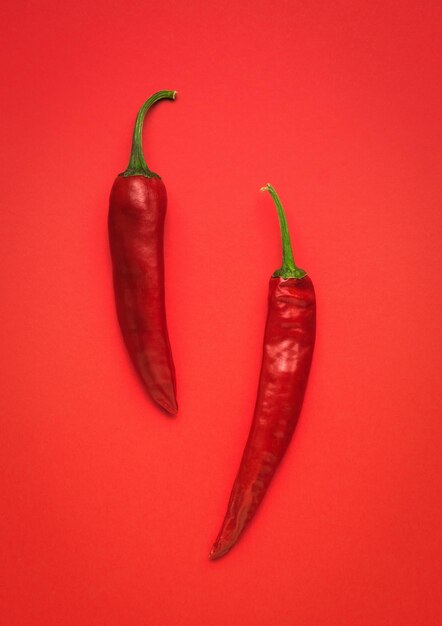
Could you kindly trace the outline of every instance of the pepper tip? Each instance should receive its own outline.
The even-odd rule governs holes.
[[[177,401],[170,402],[166,401],[163,399],[154,398],[154,399],[158,406],[166,412],[170,417],[174,417],[177,415],[178,411],[178,406],[176,402]]]
[[[220,554],[217,554],[215,546],[213,546],[210,552],[208,557],[211,561],[215,560],[221,556]]]
[[[232,547],[233,544],[230,542],[221,540],[217,540],[213,546],[209,554],[209,560],[216,560],[227,554]]]
[[[170,406],[166,407],[165,408],[171,417],[175,417],[176,416],[178,412],[178,408],[177,406],[173,407],[168,407]]]

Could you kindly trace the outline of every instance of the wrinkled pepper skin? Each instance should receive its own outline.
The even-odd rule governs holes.
[[[167,201],[166,187],[159,177],[132,176],[126,177],[118,176],[111,191],[108,219],[109,237],[113,270],[113,279],[117,314],[123,338],[129,354],[141,379],[153,400],[169,414],[177,413],[175,372],[167,328],[165,303],[163,238]]]
[[[300,414],[311,366],[316,334],[316,303],[313,283],[304,271],[294,266],[286,223],[283,217],[286,232],[283,236],[290,251],[284,254],[283,268],[272,276],[269,283],[268,312],[264,337],[262,362],[256,403],[251,428],[237,475],[234,483],[223,524],[209,555],[212,560],[222,557],[233,547],[255,514],[290,443]],[[278,272],[299,275],[299,278],[280,276]],[[278,198],[269,184],[265,189],[269,189]],[[286,256],[291,261],[286,265]]]

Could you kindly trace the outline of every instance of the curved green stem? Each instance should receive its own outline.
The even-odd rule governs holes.
[[[149,170],[145,161],[142,146],[142,132],[144,119],[147,112],[153,104],[162,99],[175,99],[177,92],[163,90],[152,95],[143,105],[138,113],[135,124],[133,135],[131,155],[128,167],[120,176],[127,177],[141,175],[150,178],[160,178],[159,175]]]
[[[275,189],[273,187],[269,182],[265,187],[261,188],[260,191],[269,191],[273,199],[277,209],[280,226],[282,241],[282,248],[283,254],[282,263],[282,267],[273,273],[273,277],[280,276],[283,278],[302,278],[306,275],[306,271],[300,268],[295,265],[287,222],[284,210]]]

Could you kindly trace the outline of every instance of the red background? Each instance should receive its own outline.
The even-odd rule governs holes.
[[[2,8],[1,293],[1,583],[2,625],[86,625],[408,626],[441,624],[442,421],[441,374],[441,4],[435,1],[296,1],[146,2],[23,0]],[[207,556],[221,522],[252,417],[260,363],[268,278],[280,263],[279,229],[271,198],[257,190],[269,181],[277,188],[286,209],[298,264],[308,270],[317,289],[318,335],[308,392],[296,435],[263,505],[243,539],[225,559],[209,563]],[[177,101],[157,103],[144,126],[146,162],[163,176],[169,195],[166,241],[168,319],[177,372],[180,413],[168,420],[148,401],[125,354],[115,316],[106,226],[108,195],[115,176],[127,166],[135,114],[146,98],[159,89],[178,89]]]

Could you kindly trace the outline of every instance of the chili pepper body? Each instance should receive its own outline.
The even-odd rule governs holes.
[[[108,219],[109,240],[113,270],[113,280],[118,320],[126,347],[140,378],[151,397],[160,407],[172,415],[177,412],[175,372],[167,327],[165,302],[163,233],[167,204],[166,188],[160,177],[146,168],[141,147],[141,137],[142,121],[147,110],[156,100],[166,97],[173,98],[176,92],[159,92],[148,100],[140,111],[135,129],[131,161],[127,170],[117,177],[111,190]]]
[[[293,275],[284,278],[284,264],[281,270],[273,275],[269,282],[268,311],[264,339],[262,362],[256,404],[250,432],[231,494],[223,524],[209,556],[213,560],[227,553],[234,545],[254,515],[263,498],[292,438],[301,410],[312,360],[315,339],[316,319],[316,304],[313,283],[303,270],[293,267],[288,273]],[[299,278],[292,276],[299,273]]]

